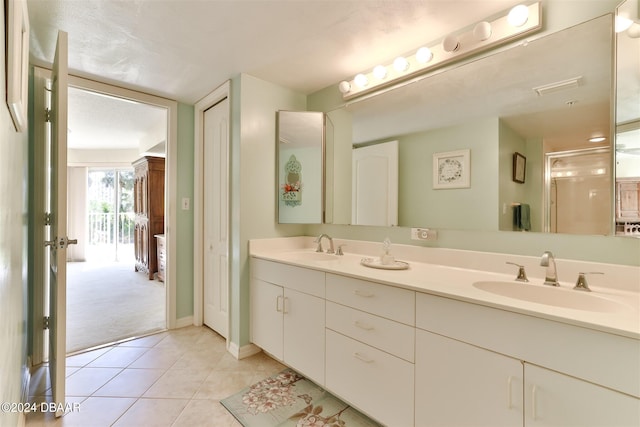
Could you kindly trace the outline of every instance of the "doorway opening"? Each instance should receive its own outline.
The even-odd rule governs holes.
[[[140,229],[146,227],[137,208],[136,199],[148,201],[146,196],[136,195],[136,175],[133,165],[141,158],[153,157],[164,166],[167,135],[167,109],[78,87],[69,87],[68,136],[68,233],[78,239],[78,244],[68,248],[67,256],[67,354],[167,329],[167,301],[164,276],[158,277],[157,265],[149,265],[146,271],[140,271],[139,253],[146,252],[145,257],[156,259],[155,235],[146,235],[144,241],[140,240]],[[156,202],[160,222],[155,234],[164,235],[164,169],[159,182],[154,184],[162,195]]]

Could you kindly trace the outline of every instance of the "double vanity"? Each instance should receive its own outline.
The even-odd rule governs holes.
[[[408,269],[370,268],[362,264],[362,258],[378,258],[382,252],[382,243],[342,240],[333,242],[343,255],[319,253],[313,237],[250,240],[251,296],[251,341],[260,348],[381,423],[390,426],[581,426],[640,426],[640,268],[556,259],[560,287],[544,286],[545,270],[536,257],[397,245],[392,246],[393,257],[410,265]],[[580,273],[593,271],[604,273],[588,277],[591,293],[572,289]],[[515,281],[519,269],[507,262],[522,266],[531,281]]]

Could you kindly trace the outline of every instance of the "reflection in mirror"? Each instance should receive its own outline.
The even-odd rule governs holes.
[[[629,236],[640,237],[640,25],[639,6],[637,0],[626,0],[620,4],[616,12],[616,79],[617,83],[616,102],[616,207],[615,211],[616,219],[616,234]]]
[[[324,205],[324,171],[324,114],[319,112],[302,112],[281,111],[277,112],[277,138],[278,210],[279,223],[295,223],[316,224],[322,222]]]
[[[350,157],[351,146],[399,140],[398,222],[399,226],[468,230],[519,230],[515,207],[529,205],[530,231],[541,232],[550,227],[545,221],[551,208],[545,202],[545,155],[597,147],[608,149],[611,143],[612,15],[607,15],[584,23],[495,53],[425,77],[380,94],[351,102],[342,109],[328,113],[336,127],[333,160],[338,160],[340,147],[348,146],[340,155]],[[436,189],[433,184],[432,158],[439,153],[470,149],[470,188]],[[610,212],[597,227],[582,232],[589,234],[610,234],[613,222],[611,215],[613,197],[610,191],[599,193],[599,200],[605,200]],[[523,183],[513,179],[513,155],[520,152],[526,160],[526,175]],[[346,180],[352,172],[336,167],[334,181]],[[334,223],[350,223],[351,215],[334,215]],[[598,144],[587,141],[594,136],[605,136]],[[347,204],[334,201],[334,206]],[[605,173],[611,174],[610,165]]]

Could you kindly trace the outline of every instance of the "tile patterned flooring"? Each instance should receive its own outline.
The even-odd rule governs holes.
[[[227,427],[240,425],[218,401],[259,380],[282,370],[284,366],[263,353],[239,361],[226,351],[224,339],[208,328],[194,326],[164,332],[73,356],[67,358],[66,379],[67,404],[79,404],[78,409],[58,418],[47,412],[34,412],[27,415],[27,427],[72,426],[90,427],[109,426],[186,426],[190,427],[203,426]],[[38,404],[51,401],[51,390],[45,366],[32,373],[30,399]]]

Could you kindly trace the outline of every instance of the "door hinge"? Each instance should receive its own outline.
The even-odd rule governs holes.
[[[52,223],[52,214],[49,212],[45,212],[44,217],[44,225],[46,226],[50,226]]]
[[[43,319],[43,328],[44,330],[48,330],[50,325],[50,318],[49,316],[45,316]]]
[[[50,123],[51,121],[52,112],[51,109],[47,108],[45,108],[45,122]]]

